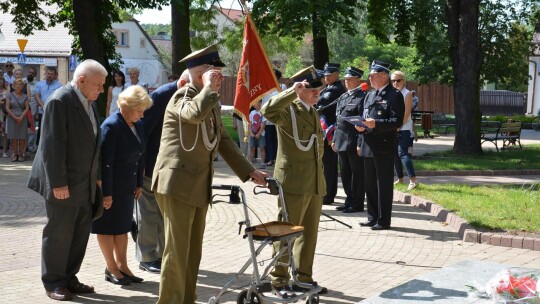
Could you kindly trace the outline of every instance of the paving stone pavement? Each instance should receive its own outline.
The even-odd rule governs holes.
[[[328,221],[322,216],[319,232],[319,238],[314,267],[314,278],[322,285],[328,287],[329,293],[320,297],[320,303],[355,303],[413,279],[463,260],[480,260],[530,268],[540,268],[540,252],[462,242],[456,232],[423,210],[404,204],[394,204],[392,230],[376,232],[360,227],[358,223],[365,220],[366,213],[343,214],[334,210],[334,206],[323,206],[324,212],[352,225],[350,229],[334,221]],[[12,163],[5,158],[0,161],[0,303],[54,303],[46,297],[40,279],[40,240],[45,218],[42,197],[24,187],[32,163]],[[238,222],[243,219],[242,206],[220,203],[209,209],[198,287],[199,303],[206,303],[241,267],[249,257],[248,242],[238,235]],[[73,303],[156,303],[160,276],[140,271],[135,256],[134,243],[130,241],[128,250],[129,264],[135,274],[144,278],[145,283],[122,287],[104,281],[105,263],[93,234],[89,241],[87,253],[79,275],[81,281],[95,286],[97,293],[87,296],[76,296]],[[261,221],[266,222],[275,219],[276,205],[275,197],[264,195],[253,195],[251,182],[241,185],[247,194],[247,202]],[[214,183],[229,184],[240,184],[223,161],[217,161]],[[235,303],[239,290],[233,290],[223,296],[221,303]],[[337,201],[343,203],[344,193],[340,188]],[[269,257],[270,249],[261,253],[261,258]],[[258,220],[253,215],[251,224],[256,224]]]

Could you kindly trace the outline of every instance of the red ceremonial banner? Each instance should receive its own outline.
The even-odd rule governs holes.
[[[275,89],[279,91],[281,90],[262,44],[258,35],[254,24],[248,13],[245,19],[244,31],[243,48],[239,69],[237,77],[236,90],[234,102],[234,112],[245,120],[249,117],[249,110],[252,105],[261,99],[267,93]]]

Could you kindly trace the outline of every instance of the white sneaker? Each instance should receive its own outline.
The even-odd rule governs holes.
[[[8,158],[9,156],[9,154],[5,152],[2,154],[3,159],[4,158]]]
[[[415,188],[419,185],[419,182],[412,182],[412,180],[409,184],[408,188],[407,189],[407,190],[411,190]]]
[[[402,181],[401,182],[398,178],[398,180],[395,180],[393,184],[396,185],[400,184]]]

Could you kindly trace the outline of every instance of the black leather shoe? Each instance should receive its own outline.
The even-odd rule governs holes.
[[[389,226],[385,226],[377,224],[371,227],[372,230],[387,230],[391,228]]]
[[[147,262],[140,262],[139,267],[139,269],[152,273],[157,273],[157,274],[161,273],[161,264],[158,259],[157,261]]]
[[[127,274],[121,271],[120,271],[124,277],[126,277],[133,283],[140,283],[144,281],[144,279],[136,276]]]
[[[51,299],[59,301],[68,301],[72,300],[72,295],[68,289],[64,287],[57,287],[49,291],[46,291],[46,295]]]
[[[94,287],[78,282],[76,283],[71,285],[66,288],[72,293],[94,293]]]
[[[295,284],[292,285],[292,290],[296,292],[305,292],[310,290],[299,286]],[[327,288],[321,286],[321,290],[316,294],[322,295],[323,294],[327,294],[328,292]],[[314,287],[319,285],[315,283]]]
[[[129,285],[131,284],[131,280],[130,279],[126,277],[118,278],[114,275],[107,270],[109,269],[105,269],[105,280],[114,284],[119,285]]]
[[[282,286],[276,286],[272,285],[272,289],[273,293],[285,299],[288,298],[293,297],[295,296],[295,292],[290,289],[288,285]]]
[[[368,221],[366,222],[362,222],[361,221],[360,226],[367,227],[372,227],[376,225],[377,223],[374,221]]]
[[[335,210],[340,211],[341,211],[348,208],[350,206],[344,205],[340,205],[342,206],[337,206],[335,209]]]
[[[358,208],[349,207],[344,209],[341,211],[344,213],[351,213],[362,212],[365,210]]]

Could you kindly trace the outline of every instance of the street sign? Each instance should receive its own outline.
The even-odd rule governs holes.
[[[23,53],[25,49],[26,45],[28,41],[28,39],[17,39],[17,42],[19,46],[21,53]]]
[[[23,53],[19,53],[17,57],[17,61],[19,65],[24,65],[26,62],[26,55]]]
[[[77,56],[75,55],[70,55],[69,58],[69,67],[70,71],[74,71],[76,69],[77,63]]]

